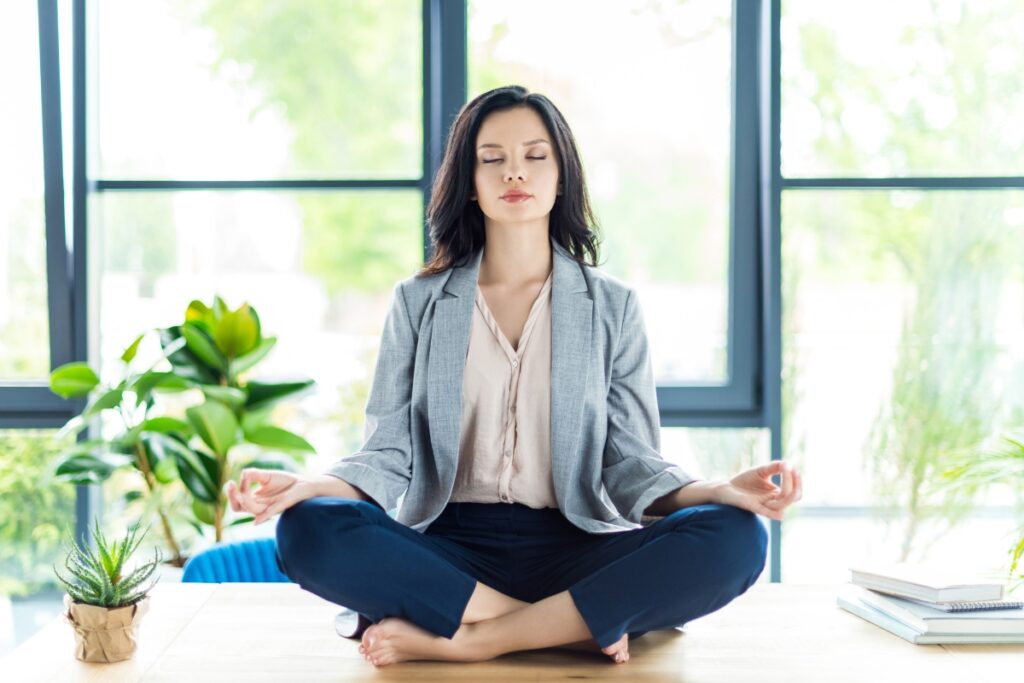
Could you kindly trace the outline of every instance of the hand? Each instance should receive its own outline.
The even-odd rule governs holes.
[[[271,517],[280,513],[299,502],[315,495],[311,481],[306,478],[287,471],[252,468],[242,469],[239,479],[240,485],[230,480],[224,485],[232,510],[236,512],[245,511],[254,515],[253,524],[259,525]],[[258,489],[253,489],[253,484],[259,484]]]
[[[749,469],[718,485],[716,493],[716,502],[730,505],[762,515],[774,520],[782,520],[787,507],[802,498],[802,478],[790,464],[780,460]],[[770,478],[776,474],[780,475],[781,487],[774,484]]]

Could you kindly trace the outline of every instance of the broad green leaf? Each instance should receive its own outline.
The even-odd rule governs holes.
[[[99,384],[99,379],[95,372],[85,362],[73,362],[58,367],[51,373],[50,380],[51,391],[65,398],[77,397],[86,395]]]
[[[208,400],[202,404],[186,409],[187,417],[204,443],[211,448],[216,455],[223,458],[237,439],[238,423],[233,411],[222,403]]]
[[[167,391],[181,391],[195,386],[193,382],[172,372],[164,371],[149,371],[139,376],[129,385],[129,389],[136,394],[136,406],[140,405],[150,396],[151,392],[156,390]]]
[[[215,319],[219,319],[229,312],[229,308],[222,298],[218,295],[215,295],[214,300],[214,304],[212,308],[213,314]]]
[[[123,397],[123,389],[117,388],[106,392],[99,397],[83,411],[82,415],[87,418],[104,410],[115,408],[121,401]]]
[[[222,372],[227,370],[227,360],[223,355],[207,332],[194,323],[187,323],[182,326],[181,331],[186,340],[187,347],[205,364]]]
[[[150,434],[145,440],[147,449],[151,456],[151,461],[156,461],[152,468],[155,476],[160,483],[168,484],[178,478],[176,453],[180,453],[186,458],[192,455],[191,449],[178,439],[163,433],[156,432]]]
[[[256,327],[257,333],[257,339],[262,341],[262,331],[260,319],[255,308],[249,306],[247,310],[248,314],[253,320]]]
[[[226,387],[214,385],[204,385],[200,387],[206,397],[223,403],[233,410],[239,410],[245,403],[247,395],[244,391],[235,387]]]
[[[299,379],[284,382],[270,383],[255,381],[247,382],[248,398],[245,407],[250,410],[265,407],[282,399],[312,387],[316,383],[311,379]]]
[[[276,344],[277,337],[270,337],[262,340],[258,346],[250,352],[240,356],[231,362],[231,373],[236,376],[248,370],[265,357]]]
[[[197,520],[205,524],[211,525],[215,524],[215,519],[214,504],[209,503],[198,500],[192,500],[192,510]]]
[[[166,433],[177,431],[185,434],[190,435],[192,431],[190,424],[182,420],[168,416],[157,416],[159,417],[149,418],[140,424],[142,431]]]
[[[54,472],[55,476],[59,478],[76,480],[85,477],[92,483],[105,480],[118,468],[133,463],[133,458],[122,454],[106,453],[85,453],[77,452],[58,459]]]
[[[273,410],[272,406],[268,405],[264,407],[249,408],[241,414],[242,431],[252,431],[263,426],[272,426],[271,418],[273,414]]]
[[[208,469],[208,463],[204,463],[203,459],[213,459],[207,455],[200,452],[187,449],[173,451],[179,475],[186,487],[198,500],[209,503],[215,502],[218,494],[218,488],[214,479],[210,475]]]
[[[309,452],[315,452],[314,448],[302,437],[292,432],[273,426],[264,426],[245,433],[245,440],[258,445],[289,450],[297,450]]]
[[[159,482],[164,484],[168,484],[174,481],[178,477],[178,473],[176,465],[176,460],[172,457],[165,457],[159,460],[154,470],[154,475]]]
[[[220,380],[220,375],[209,367],[194,353],[187,346],[183,347],[179,345],[183,339],[181,327],[176,326],[165,328],[160,328],[159,333],[160,342],[166,358],[171,364],[176,375],[193,382],[201,384],[217,384]]]
[[[209,323],[212,322],[212,312],[202,301],[196,300],[191,301],[186,310],[185,317],[186,322],[204,321]]]
[[[231,359],[246,354],[258,345],[258,332],[255,321],[248,313],[249,306],[246,302],[238,310],[225,313],[215,325],[213,333],[213,338],[219,348],[227,358]]]
[[[142,333],[131,343],[123,353],[121,357],[121,360],[126,363],[130,363],[135,358],[138,348],[146,333]]]

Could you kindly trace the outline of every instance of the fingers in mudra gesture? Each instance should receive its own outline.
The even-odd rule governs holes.
[[[242,469],[238,484],[230,480],[224,485],[232,510],[236,512],[247,512],[254,515],[253,523],[257,525],[278,514],[300,501],[310,497],[310,493],[307,489],[309,482],[301,476],[285,471],[251,468]]]
[[[785,509],[802,498],[802,479],[796,469],[786,461],[778,460],[746,470],[720,485],[718,491],[718,502],[735,506],[775,520],[783,520]],[[777,474],[780,478],[780,484],[776,485],[771,479]]]

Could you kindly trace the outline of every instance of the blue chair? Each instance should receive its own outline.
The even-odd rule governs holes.
[[[192,557],[187,561],[183,571],[182,582],[220,583],[225,582],[291,582],[290,578],[281,571],[277,563],[276,550],[276,542],[274,538],[260,538],[219,544],[202,551]]]
[[[290,578],[281,572],[277,559],[275,538],[263,538],[218,544],[194,555],[187,561],[183,571],[182,582],[222,583],[249,582],[291,582]],[[372,622],[362,615],[345,607],[335,617],[335,629],[339,636],[351,639],[359,639]]]

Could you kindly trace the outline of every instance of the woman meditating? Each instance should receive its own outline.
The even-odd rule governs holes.
[[[564,646],[600,650],[617,663],[629,660],[628,641],[648,631],[681,625],[721,608],[751,587],[764,569],[768,532],[757,514],[776,520],[801,496],[801,478],[779,460],[719,481],[698,480],[660,456],[659,411],[643,316],[635,290],[597,268],[598,241],[577,145],[561,112],[544,96],[514,85],[486,92],[465,105],[453,124],[427,212],[434,255],[422,271],[394,286],[367,405],[363,448],[316,476],[249,468],[226,487],[232,507],[254,513],[256,525],[281,512],[277,527],[278,563],[302,588],[361,614],[361,654],[376,666],[417,659],[479,661],[514,651]],[[642,515],[661,518],[641,525]]]

